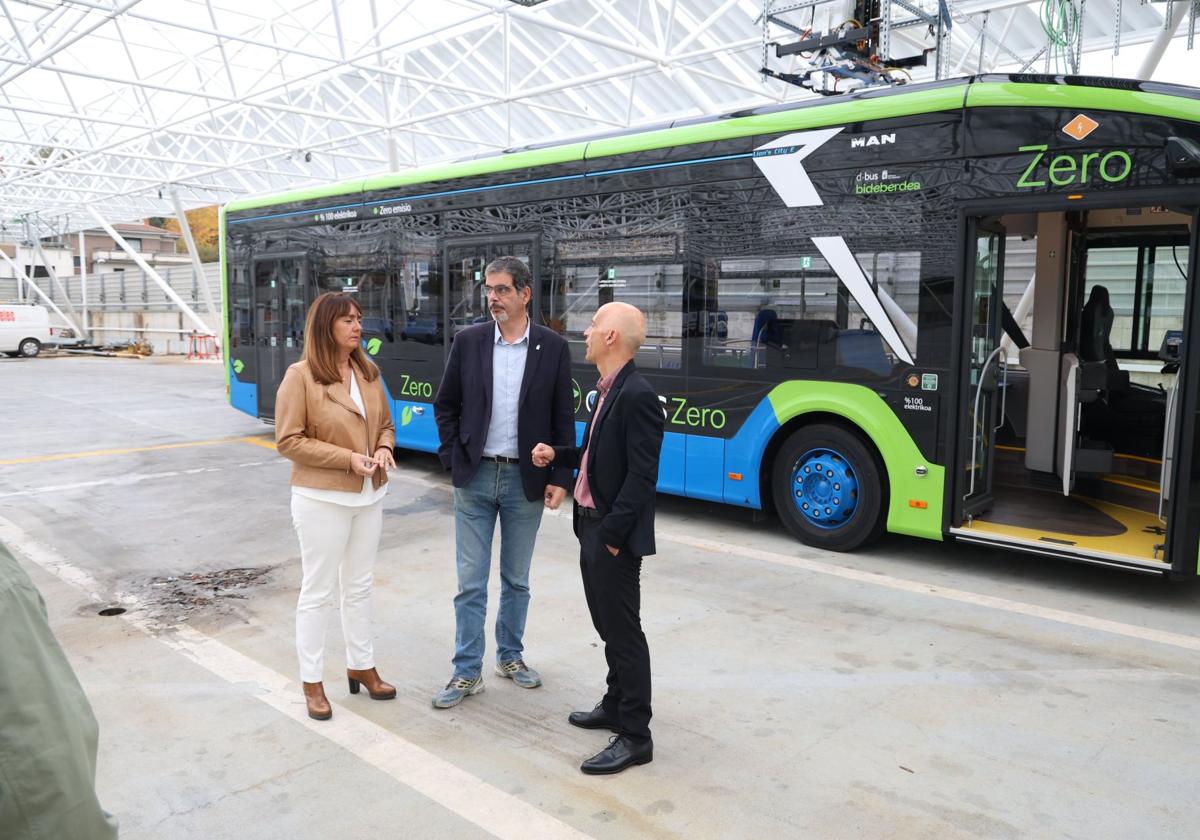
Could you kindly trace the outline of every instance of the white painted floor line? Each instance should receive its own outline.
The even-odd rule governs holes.
[[[180,476],[180,471],[174,470],[158,473],[136,474],[124,474],[109,479],[105,479],[67,484],[45,486],[4,493],[0,493],[0,498],[4,498],[92,488],[104,486],[114,486],[135,484],[144,481],[175,477]]]
[[[1085,615],[1061,610],[914,581],[883,574],[853,569],[833,564],[740,545],[696,538],[689,535],[665,530],[656,530],[656,538],[718,554],[751,558],[779,565],[882,587],[984,607],[1191,650],[1200,652],[1200,638]],[[425,487],[453,490],[450,485],[412,476],[404,476],[405,481]],[[556,511],[544,511],[543,515],[570,518],[571,512],[569,499]]]
[[[84,482],[29,488],[23,490],[0,493],[0,499],[5,498],[78,490],[109,486],[126,486],[148,481],[170,478],[181,476],[224,471],[227,467],[203,467],[184,470],[176,470],[153,473],[136,474],[122,474],[110,478]],[[258,466],[276,462],[274,461],[261,461],[236,465],[238,468]]]
[[[555,840],[587,840],[590,836],[504,791],[335,702],[333,721],[314,721],[308,717],[296,682],[191,627],[178,627],[165,633],[137,614],[128,613],[120,617],[159,642],[299,724],[343,748],[365,762],[492,835],[505,840],[526,840],[531,837]],[[83,591],[98,604],[110,602],[100,594],[100,587],[88,572],[73,565],[57,551],[31,538],[12,522],[0,517],[0,542],[61,580]],[[135,598],[120,595],[115,599],[133,610],[139,606]]]
[[[717,541],[702,539],[666,530],[656,530],[656,538],[718,554],[751,558],[779,565],[901,591],[979,606],[1195,651],[1200,651],[1200,637],[1189,636],[1037,605],[904,579],[880,573],[859,570],[811,559]],[[421,486],[453,490],[449,482],[441,483],[407,475],[404,480]],[[544,511],[544,515],[570,518],[572,502],[568,498],[558,511]]]
[[[909,580],[879,573],[854,569],[810,559],[789,556],[785,554],[688,536],[684,534],[659,531],[657,538],[716,553],[750,558],[807,571],[901,591],[979,606],[1181,648],[1200,652],[1200,638],[1086,615],[1032,604]]]

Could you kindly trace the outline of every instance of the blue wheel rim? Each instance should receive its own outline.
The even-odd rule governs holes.
[[[792,499],[797,511],[809,524],[819,528],[830,530],[843,526],[852,518],[859,504],[859,481],[852,464],[837,450],[823,447],[809,450],[798,458],[793,468],[791,481]]]

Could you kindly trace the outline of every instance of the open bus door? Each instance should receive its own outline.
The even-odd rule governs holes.
[[[959,391],[965,421],[959,443],[959,467],[953,519],[956,525],[993,506],[993,467],[995,434],[1003,422],[1003,402],[1007,363],[1002,348],[1004,252],[1006,231],[995,218],[968,218],[967,223],[967,244],[964,269],[964,332],[962,353],[963,363]]]
[[[1169,512],[1168,519],[1166,560],[1171,564],[1171,577],[1193,577],[1200,573],[1200,443],[1195,432],[1200,422],[1200,334],[1200,209],[1192,215],[1188,260],[1183,341],[1180,353],[1180,367],[1171,404],[1172,413],[1164,447],[1164,472],[1170,464],[1170,472],[1162,478],[1168,493],[1165,503]]]
[[[1081,323],[1074,318],[1069,318],[1065,326],[1067,343],[1076,352],[1064,352],[1060,359],[1060,384],[1058,413],[1059,421],[1056,437],[1056,468],[1061,481],[1061,492],[1064,497],[1070,497],[1074,489],[1078,464],[1080,437],[1079,432],[1082,407],[1080,394],[1084,384],[1084,371],[1079,350]],[[1086,220],[1068,213],[1066,219],[1068,239],[1067,299],[1068,309],[1073,312],[1082,311],[1084,304],[1084,280],[1087,276],[1088,252]]]

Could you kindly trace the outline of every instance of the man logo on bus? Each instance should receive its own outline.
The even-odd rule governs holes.
[[[1081,113],[1062,128],[1062,132],[1078,141],[1082,141],[1094,131],[1100,125],[1097,121]]]
[[[578,413],[580,409],[582,398],[582,393],[578,382],[573,377],[572,382],[574,405],[574,409],[575,413]]]
[[[896,133],[886,133],[882,134],[856,137],[851,138],[850,144],[852,148],[857,148],[878,146],[892,144],[896,143]]]
[[[238,359],[233,361],[233,369],[236,374],[241,374],[244,369],[244,362],[240,359]]]

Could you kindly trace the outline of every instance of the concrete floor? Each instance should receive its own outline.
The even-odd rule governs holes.
[[[0,361],[0,537],[20,556],[48,600],[51,618],[101,721],[98,791],[130,840],[170,838],[482,837],[1129,838],[1194,837],[1200,820],[1200,586],[968,547],[892,537],[854,556],[825,553],[797,544],[774,522],[754,523],[748,512],[662,496],[658,554],[643,566],[643,618],[654,664],[656,760],[613,778],[586,778],[576,769],[607,737],[566,726],[566,713],[595,703],[602,689],[603,659],[584,606],[569,515],[544,518],[535,558],[526,654],[547,685],[529,692],[487,674],[487,691],[449,712],[431,709],[428,698],[448,679],[453,632],[453,535],[448,481],[429,455],[404,456],[387,499],[374,602],[380,671],[400,688],[396,702],[379,703],[345,692],[339,629],[331,624],[326,684],[336,710],[330,723],[306,719],[296,678],[292,628],[299,562],[288,510],[287,465],[269,446],[266,427],[226,406],[221,367],[157,359],[42,358]],[[120,602],[130,610],[122,617],[98,617],[99,605]]]

